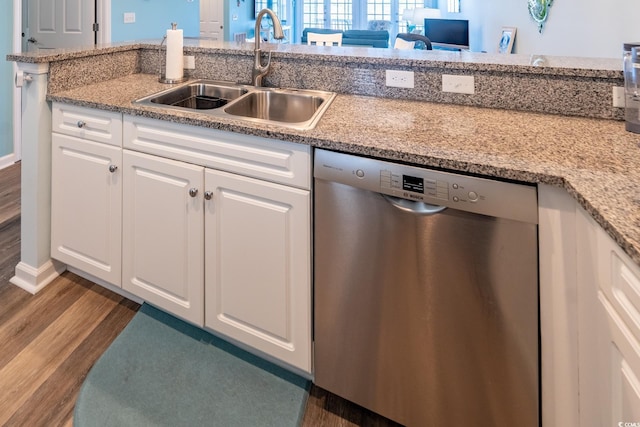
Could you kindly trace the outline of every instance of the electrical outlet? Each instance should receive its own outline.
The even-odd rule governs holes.
[[[449,75],[443,74],[442,77],[442,92],[449,92],[469,94],[475,94],[474,76]]]
[[[190,55],[185,55],[183,58],[183,68],[187,70],[191,70],[195,69],[195,57]]]
[[[617,107],[624,108],[625,106],[625,94],[624,87],[614,86],[612,91],[613,97],[613,107]]]
[[[136,17],[134,12],[125,12],[124,15],[124,22],[125,24],[130,23],[135,23]]]
[[[391,87],[410,88],[414,88],[414,72],[410,71],[386,70],[386,86]]]

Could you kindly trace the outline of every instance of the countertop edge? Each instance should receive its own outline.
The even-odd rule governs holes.
[[[621,61],[613,58],[587,58],[541,55],[531,55],[515,54],[507,56],[499,54],[464,52],[428,51],[429,58],[424,58],[424,53],[401,50],[354,47],[341,47],[338,55],[330,49],[318,49],[314,46],[264,43],[263,48],[272,52],[274,58],[285,58],[289,57],[349,64],[371,64],[407,67],[433,68],[466,71],[509,73],[567,76],[589,78],[618,79],[622,77]],[[71,49],[57,49],[41,52],[12,53],[5,56],[8,61],[27,63],[46,63],[109,54],[119,52],[157,49],[161,40],[142,40],[138,41],[79,47]],[[191,53],[253,55],[253,44],[248,43],[220,42],[185,39],[184,52]]]
[[[98,102],[78,96],[67,92],[48,94],[46,100],[51,101],[145,117],[177,123],[239,133],[309,145],[316,148],[322,148],[371,157],[487,177],[536,184],[545,184],[564,189],[581,206],[591,215],[594,219],[635,262],[640,266],[640,254],[639,245],[630,233],[616,225],[616,221],[609,220],[607,212],[602,212],[602,203],[595,203],[589,196],[584,194],[572,181],[576,176],[574,171],[553,165],[543,171],[530,169],[521,161],[507,167],[480,160],[476,161],[462,158],[455,158],[452,151],[447,157],[436,151],[427,153],[412,152],[393,147],[379,147],[339,140],[339,133],[329,132],[332,137],[327,137],[324,132],[291,130],[278,126],[258,125],[241,121],[207,117],[205,121],[202,115],[188,115],[165,111],[160,112],[150,108],[124,104],[110,101]],[[348,100],[362,97],[347,95],[338,95],[343,99]],[[382,103],[392,101],[386,100],[378,100]]]

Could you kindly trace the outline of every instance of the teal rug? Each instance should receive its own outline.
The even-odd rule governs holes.
[[[271,426],[283,427],[299,425],[302,419],[310,385],[309,381],[248,353],[202,330],[148,305],[144,304],[132,320],[92,368],[81,388],[74,412],[74,427],[107,426],[222,426],[226,427]]]

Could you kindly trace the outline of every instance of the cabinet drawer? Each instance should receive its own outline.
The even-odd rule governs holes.
[[[59,103],[53,103],[52,118],[52,128],[53,132],[64,134],[77,137],[84,139],[116,146],[122,147],[122,117],[121,113],[112,112],[81,107]]]
[[[140,117],[124,116],[123,132],[124,138],[123,143],[125,148],[196,164],[221,170],[310,190],[311,179],[310,166],[311,162],[310,147],[305,145],[210,129],[172,123]]]

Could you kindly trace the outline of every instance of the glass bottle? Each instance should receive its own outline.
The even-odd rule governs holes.
[[[625,130],[640,134],[640,61],[637,56],[640,52],[640,42],[635,43],[624,43],[623,58],[623,70],[625,86]]]

